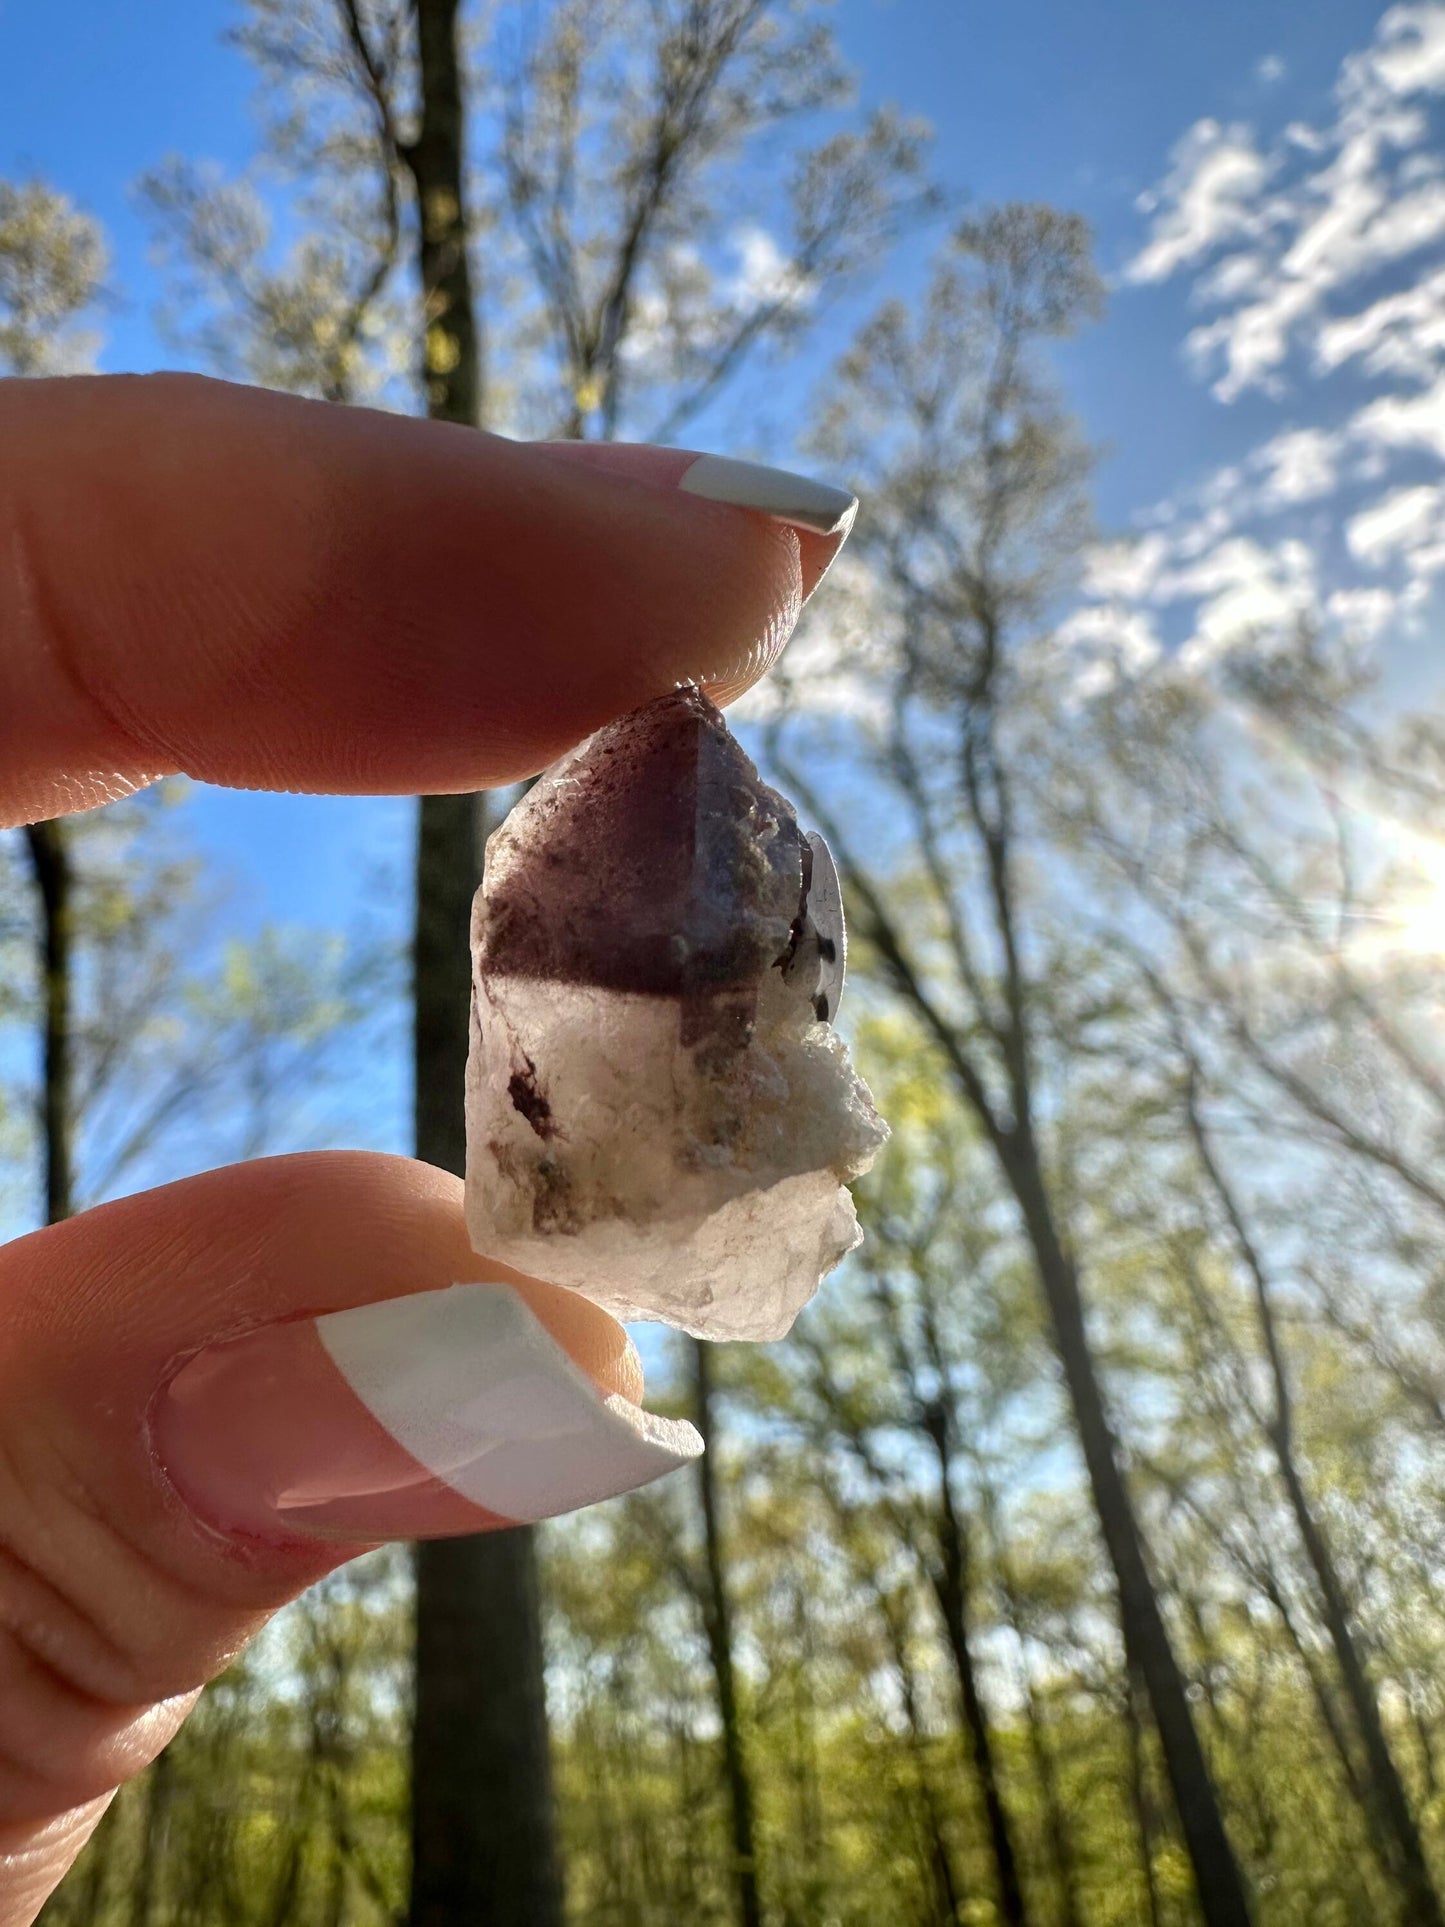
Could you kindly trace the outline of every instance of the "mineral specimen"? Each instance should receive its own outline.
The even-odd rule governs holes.
[[[788,801],[764,784],[711,702],[687,687],[599,731],[546,772],[490,839],[473,917],[472,1041],[467,1080],[467,1221],[475,1249],[531,1274],[578,1290],[622,1318],[656,1319],[709,1338],[777,1338],[860,1234],[845,1182],[867,1170],[887,1134],[832,1025],[843,975],[843,920],[837,877],[821,838],[803,836]]]

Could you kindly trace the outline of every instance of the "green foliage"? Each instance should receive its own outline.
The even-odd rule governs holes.
[[[36,179],[22,185],[0,181],[0,371],[21,377],[74,372],[89,365],[94,345],[92,338],[75,330],[76,319],[98,302],[107,264],[107,248],[100,226],[66,197]]]

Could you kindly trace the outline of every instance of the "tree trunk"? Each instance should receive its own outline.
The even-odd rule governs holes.
[[[925,1825],[932,1906],[936,1927],[957,1927],[966,1914],[966,1896],[961,1878],[955,1868],[927,1755],[927,1739],[919,1707],[917,1681],[908,1650],[906,1629],[896,1609],[890,1604],[881,1586],[875,1583],[875,1599],[886,1631],[904,1711],[908,1740]]]
[[[1057,1764],[1028,1661],[1024,1614],[1017,1584],[1006,1554],[993,1499],[985,1485],[984,1516],[990,1536],[993,1562],[998,1575],[1008,1624],[1018,1644],[1025,1719],[1058,1897],[1057,1927],[1083,1927],[1074,1844],[1059,1785]]]
[[[1252,1912],[1243,1876],[1236,1861],[1146,1561],[1144,1543],[1121,1466],[1087,1332],[1078,1276],[1056,1225],[1031,1117],[1030,1064],[1019,977],[1007,1053],[1014,1106],[1013,1120],[1000,1118],[960,1033],[933,1002],[870,878],[849,856],[847,841],[835,831],[855,895],[866,912],[865,928],[896,988],[937,1042],[967,1102],[982,1127],[1017,1206],[1048,1312],[1101,1531],[1118,1586],[1121,1626],[1127,1652],[1147,1691],[1193,1874],[1204,1927],[1250,1927]],[[1000,887],[999,928],[1010,956],[1018,954],[1005,878]],[[995,867],[1007,873],[1007,832],[979,826]]]
[[[551,1927],[562,1920],[562,1883],[556,1850],[535,1549],[529,1528],[424,1544],[416,1548],[416,1693],[412,1743],[412,1861],[409,1927]],[[470,994],[468,917],[478,871],[480,800],[471,797],[424,797],[420,806],[415,982],[416,1132],[418,1155],[458,1172],[464,1165],[463,1083]]]
[[[1427,1800],[1432,1802],[1438,1798],[1440,1790],[1439,1777],[1435,1754],[1435,1740],[1416,1695],[1412,1692],[1407,1699],[1411,1723],[1414,1730],[1424,1779]]]
[[[1149,1927],[1162,1927],[1160,1900],[1154,1864],[1154,1836],[1144,1754],[1143,1738],[1133,1674],[1127,1663],[1123,1699],[1127,1741],[1130,1803],[1135,1821],[1141,1866],[1147,1898]]]
[[[41,1121],[44,1158],[46,1222],[56,1223],[70,1216],[73,1209],[73,1060],[71,947],[74,883],[65,824],[49,820],[26,827],[25,836],[41,913],[39,960],[44,1012],[43,1025]]]
[[[1037,1780],[1058,1897],[1057,1919],[1060,1927],[1083,1927],[1073,1844],[1060,1793],[1056,1764],[1033,1682],[1024,1677],[1024,1709],[1031,1755]]]
[[[827,1879],[826,1844],[821,1792],[822,1769],[820,1764],[816,1701],[811,1676],[814,1646],[805,1587],[799,1582],[793,1593],[793,1623],[798,1655],[792,1679],[793,1775],[797,1801],[796,1831],[804,1875],[802,1884],[802,1918],[809,1924],[824,1914]]]
[[[529,1528],[421,1546],[416,1553],[416,1697],[412,1744],[412,1828],[411,1927],[561,1927],[562,1891],[555,1836],[535,1549]],[[481,334],[471,282],[465,196],[466,112],[458,36],[458,0],[413,0],[421,100],[418,137],[401,152],[415,185],[424,327],[421,370],[430,417],[479,427],[484,393]],[[418,1157],[460,1174],[464,1167],[463,1084],[470,1002],[469,905],[480,874],[479,805],[467,797],[422,798],[419,815],[414,995],[415,1139]]]
[[[706,1587],[702,1610],[715,1682],[731,1818],[734,1877],[739,1927],[761,1927],[762,1917],[755,1852],[753,1794],[736,1698],[730,1602],[726,1582],[713,1449],[711,1359],[705,1342],[693,1340],[692,1347],[696,1401],[695,1421],[706,1448],[698,1463],[704,1530]]]
[[[1146,1561],[1142,1537],[1126,1485],[1087,1334],[1077,1274],[1058,1237],[1032,1132],[1014,1135],[1001,1156],[1025,1222],[1070,1397],[1101,1530],[1116,1578],[1127,1659],[1145,1686],[1194,1876],[1201,1914],[1208,1927],[1249,1927],[1251,1912],[1244,1881],[1233,1852]]]
[[[1276,1441],[1280,1471],[1307,1555],[1318,1584],[1325,1622],[1364,1752],[1366,1811],[1373,1832],[1384,1837],[1385,1859],[1401,1897],[1401,1927],[1441,1927],[1445,1921],[1408,1796],[1387,1740],[1377,1699],[1353,1635],[1348,1604],[1322,1527],[1314,1517],[1293,1455],[1287,1417],[1280,1419]]]
[[[924,1426],[934,1445],[939,1471],[939,1569],[932,1575],[958,1684],[963,1719],[985,1813],[1001,1917],[1008,1927],[1027,1927],[1029,1917],[1021,1887],[1010,1822],[999,1785],[990,1731],[970,1642],[968,1624],[969,1551],[964,1527],[959,1517],[952,1490],[947,1415],[937,1403],[924,1413]]]
[[[415,141],[400,150],[415,187],[419,227],[418,258],[423,303],[422,378],[430,417],[471,426],[481,425],[485,387],[481,327],[472,285],[465,192],[466,156],[466,112],[465,85],[458,45],[459,0],[412,0],[421,91],[421,118]]]
[[[129,1927],[149,1927],[156,1910],[158,1878],[165,1855],[165,1835],[170,1802],[173,1763],[167,1751],[163,1751],[152,1763],[147,1772],[139,1860],[134,1876],[130,1897]]]
[[[508,1532],[418,1546],[417,1704],[412,1753],[413,1782],[411,1927],[543,1927],[562,1918],[561,1880],[555,1849],[536,1570],[530,1536]]]
[[[1253,1283],[1258,1324],[1274,1393],[1274,1409],[1264,1427],[1318,1591],[1321,1610],[1364,1755],[1364,1812],[1379,1856],[1388,1869],[1399,1894],[1401,1927],[1445,1927],[1445,1919],[1407,1793],[1387,1740],[1376,1695],[1355,1638],[1350,1607],[1323,1526],[1314,1513],[1295,1451],[1294,1404],[1287,1360],[1275,1314],[1273,1289],[1264,1254],[1256,1243],[1225,1170],[1216,1156],[1199,1106],[1196,1068],[1191,1058],[1185,1112],[1199,1161],[1227,1220]]]

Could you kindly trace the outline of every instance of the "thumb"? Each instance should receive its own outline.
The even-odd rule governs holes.
[[[587,1301],[478,1258],[467,1245],[458,1180],[407,1160],[349,1153],[283,1158],[229,1168],[101,1208],[0,1250],[0,1870],[0,1927],[27,1927],[103,1812],[109,1794],[157,1755],[199,1693],[281,1605],[337,1564],[380,1540],[470,1532],[553,1515],[636,1486],[684,1463],[702,1448],[692,1428],[642,1413],[640,1365],[623,1328]]]

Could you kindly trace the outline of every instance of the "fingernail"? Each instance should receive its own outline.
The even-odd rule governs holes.
[[[833,538],[839,547],[850,531],[858,509],[858,499],[846,489],[773,467],[716,455],[643,444],[572,442],[534,443],[537,448],[585,467],[658,486],[670,487],[712,501],[747,509],[819,536]]]
[[[681,490],[709,500],[747,508],[823,536],[847,537],[858,509],[857,498],[844,489],[781,469],[705,453],[692,460],[675,483]]]
[[[698,1457],[703,1443],[691,1425],[650,1415],[619,1395],[605,1395],[558,1345],[511,1286],[467,1283],[261,1329],[191,1357],[163,1390],[152,1417],[154,1446],[170,1481],[194,1512],[220,1531],[266,1537],[289,1535],[353,1542],[449,1536],[552,1517],[642,1486]]]

